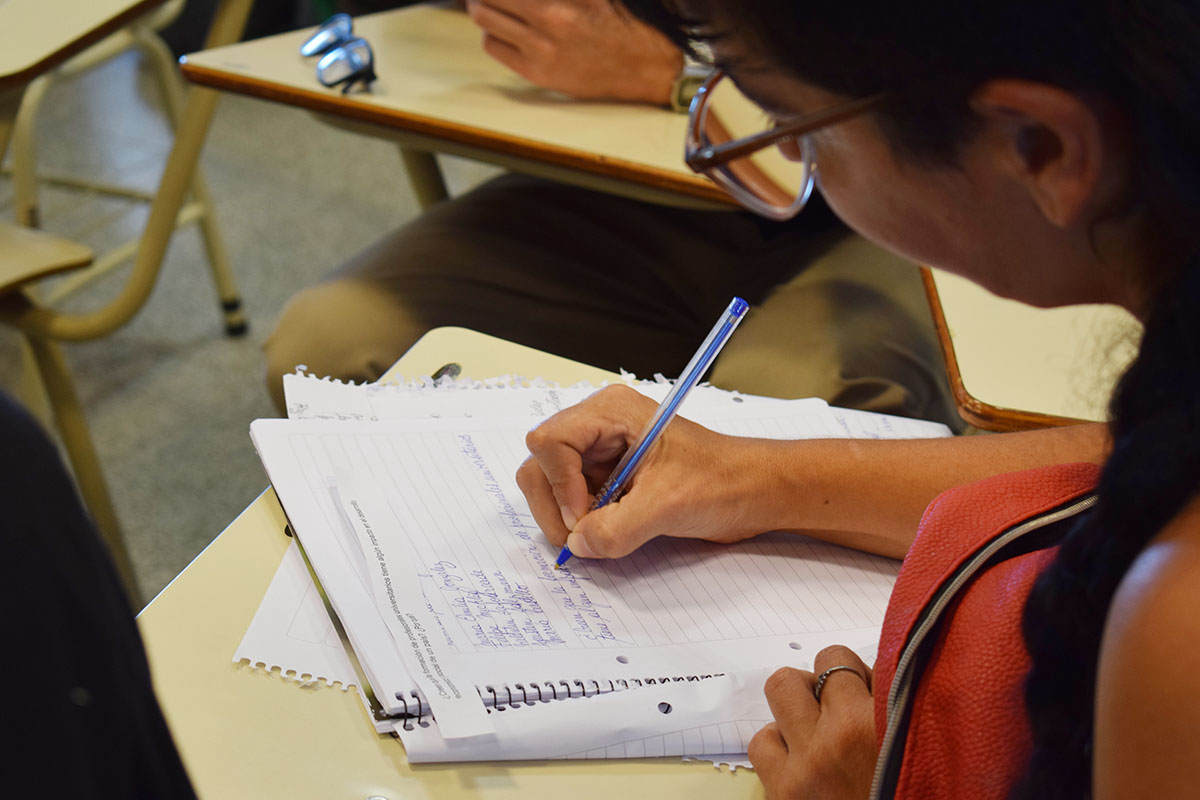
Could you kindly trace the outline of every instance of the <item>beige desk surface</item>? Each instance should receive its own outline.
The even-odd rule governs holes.
[[[148,651],[159,699],[199,795],[216,800],[284,798],[320,800],[382,798],[571,798],[729,798],[762,796],[760,784],[754,774],[719,772],[710,766],[665,759],[409,766],[398,740],[373,733],[359,698],[329,687],[305,689],[274,675],[231,664],[231,658],[287,546],[283,515],[272,492],[266,491],[140,614],[139,622]],[[459,362],[468,374],[483,376],[510,372],[543,376],[565,382],[602,380],[612,374],[462,329],[446,328],[430,332],[403,357],[393,372],[427,375],[449,360]]]
[[[164,0],[0,0],[0,88],[25,83],[164,2]]]
[[[354,30],[374,48],[378,78],[370,91],[342,95],[339,89],[325,89],[315,79],[315,59],[303,59],[297,50],[313,28],[189,55],[183,62],[184,75],[195,83],[306,108],[333,117],[400,131],[436,142],[433,151],[452,152],[511,166],[511,158],[607,177],[727,206],[733,203],[708,180],[691,172],[682,162],[686,116],[663,109],[629,104],[576,101],[528,83],[482,51],[480,31],[464,13],[446,8],[420,6],[355,18]]]
[[[1055,309],[1036,309],[1014,301],[999,298],[963,278],[939,271],[926,272],[935,319],[947,358],[950,377],[961,412],[968,421],[986,429],[1011,430],[1107,419],[1107,403],[1117,379],[1136,353],[1141,327],[1131,314],[1115,306],[1082,305]]]

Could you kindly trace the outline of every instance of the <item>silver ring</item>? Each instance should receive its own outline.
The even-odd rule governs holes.
[[[830,675],[837,671],[844,670],[851,671],[857,676],[862,677],[855,668],[847,665],[840,665],[829,668],[822,673],[817,678],[813,692],[815,698],[820,704],[821,695],[825,684]]]

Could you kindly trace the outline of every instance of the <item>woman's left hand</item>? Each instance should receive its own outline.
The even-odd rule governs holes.
[[[749,758],[763,784],[768,798],[803,798],[807,800],[861,800],[869,795],[877,751],[873,712],[872,672],[851,649],[834,645],[817,654],[813,673],[784,667],[771,675],[763,688],[775,719],[755,735],[749,745]],[[814,694],[819,674],[838,665],[852,668],[831,672],[823,683],[819,700]]]

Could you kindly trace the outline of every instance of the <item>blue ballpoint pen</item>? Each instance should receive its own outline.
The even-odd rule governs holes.
[[[749,307],[745,300],[735,297],[686,367],[652,417],[634,445],[628,448],[605,483],[597,493],[589,509],[593,511],[619,498],[636,472],[667,426],[690,391],[709,367],[743,318]],[[573,554],[565,545],[557,557],[555,568],[560,568]]]

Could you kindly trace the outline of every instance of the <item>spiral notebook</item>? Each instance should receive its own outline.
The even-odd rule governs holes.
[[[358,658],[366,678],[413,761],[744,752],[749,736],[770,717],[761,696],[762,680],[778,665],[808,666],[817,650],[834,641],[870,648],[876,636],[898,564],[792,535],[771,534],[732,547],[659,538],[623,560],[574,562],[566,571],[551,569],[555,552],[536,528],[511,477],[525,454],[523,439],[530,417],[491,417],[482,392],[470,418],[388,421],[262,420],[251,431],[274,487]],[[845,435],[824,403],[728,403],[698,406],[694,418],[725,432],[784,438]]]

